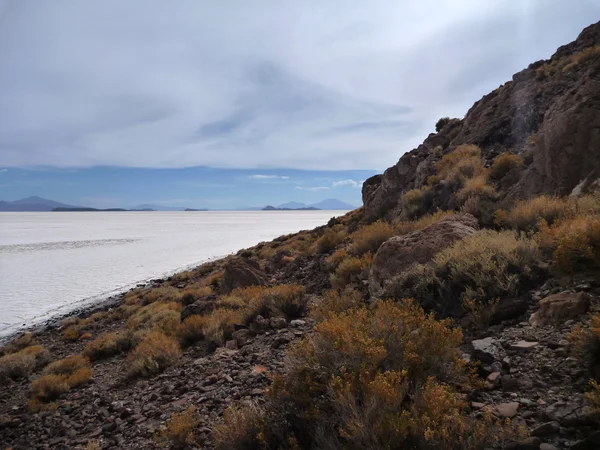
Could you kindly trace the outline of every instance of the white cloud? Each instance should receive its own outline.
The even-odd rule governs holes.
[[[558,46],[573,40],[581,29],[600,13],[598,0],[529,0],[525,2],[485,2],[474,0],[404,2],[391,0],[328,2],[313,0],[290,2],[271,0],[216,2],[180,0],[165,7],[164,0],[119,0],[50,2],[13,0],[0,9],[0,54],[3,60],[0,75],[0,162],[9,167],[44,165],[63,167],[116,166],[157,167],[213,166],[231,168],[384,169],[424,139],[440,116],[462,116],[470,105],[533,61],[550,56]]]
[[[295,189],[298,190],[313,191],[317,191],[326,190],[330,188],[326,186],[307,187],[297,186],[296,186]]]
[[[342,180],[334,182],[333,183],[333,187],[340,187],[344,186],[357,187],[361,187],[363,182],[350,179],[345,179],[347,180]]]
[[[266,180],[267,179],[278,179],[287,180],[291,178],[289,176],[269,175],[255,174],[257,175],[250,175],[249,178],[254,179]]]
[[[2,169],[0,169],[0,173],[3,173],[8,171],[8,169],[4,168]]]

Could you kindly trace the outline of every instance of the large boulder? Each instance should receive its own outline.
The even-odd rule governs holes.
[[[589,309],[590,305],[590,298],[586,293],[582,292],[576,293],[566,291],[551,295],[541,300],[538,311],[531,315],[529,321],[532,326],[559,325],[565,321],[576,317],[586,313]]]
[[[230,293],[233,289],[244,287],[260,285],[266,285],[267,281],[267,276],[265,272],[261,270],[259,264],[255,261],[245,258],[232,258],[225,266],[224,274],[221,283],[221,289],[222,293],[226,294]]]
[[[197,300],[191,304],[185,306],[181,313],[181,321],[183,321],[187,318],[193,315],[208,315],[215,309],[217,297],[216,295],[210,295],[201,298]]]
[[[386,281],[405,271],[415,264],[424,264],[429,262],[437,252],[476,232],[478,225],[477,219],[469,214],[450,216],[423,229],[401,236],[392,237],[382,244],[375,256],[370,274],[369,287],[372,296],[377,297],[381,294]]]

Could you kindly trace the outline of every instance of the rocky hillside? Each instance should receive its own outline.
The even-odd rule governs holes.
[[[569,195],[575,190],[588,185],[598,178],[600,163],[600,59],[600,24],[594,24],[585,29],[575,41],[558,49],[551,59],[536,62],[517,74],[509,81],[474,104],[463,119],[441,119],[436,126],[437,133],[429,135],[419,147],[403,155],[397,164],[384,172],[367,180],[363,188],[364,212],[370,218],[401,216],[403,208],[400,198],[405,192],[428,185],[428,177],[434,174],[436,161],[462,144],[472,144],[480,147],[485,166],[490,166],[502,153],[521,154],[526,164],[524,168],[507,172],[497,181],[501,195],[511,200],[531,197],[542,194]],[[428,208],[453,209],[457,206],[446,185],[434,184],[435,197]]]
[[[0,352],[0,443],[11,449],[150,449],[154,448],[279,449],[446,449],[579,450],[600,448],[600,197],[597,174],[600,145],[600,23],[585,29],[576,41],[559,49],[551,60],[535,63],[474,105],[463,119],[440,119],[433,134],[384,173],[366,181],[363,188],[364,207],[332,220],[325,226],[264,242],[231,256],[137,288],[91,310],[83,311],[13,339]]]

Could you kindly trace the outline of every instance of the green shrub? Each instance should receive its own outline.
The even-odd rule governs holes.
[[[403,216],[410,219],[421,216],[428,211],[431,206],[433,198],[433,192],[430,186],[426,186],[410,190],[401,196],[402,212]]]
[[[335,272],[331,277],[331,283],[334,288],[341,289],[352,283],[359,284],[362,280],[367,278],[369,270],[373,260],[371,253],[367,253],[361,257],[348,257],[339,264]]]

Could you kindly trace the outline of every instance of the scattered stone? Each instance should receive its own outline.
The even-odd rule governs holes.
[[[250,342],[252,338],[253,334],[251,330],[247,329],[241,329],[234,332],[232,337],[237,343],[237,347],[241,348],[242,347]]]
[[[281,317],[275,317],[270,319],[270,326],[275,329],[282,329],[287,327],[287,322],[285,318]]]
[[[510,402],[508,403],[504,403],[496,405],[495,408],[496,412],[501,416],[507,418],[512,418],[517,415],[517,411],[519,407],[519,402]]]
[[[501,353],[499,347],[499,342],[495,338],[491,337],[486,337],[485,339],[473,340],[471,344],[473,348],[471,355],[474,359],[478,360],[484,363],[491,363],[496,360],[501,359]]]
[[[518,351],[521,351],[526,352],[531,350],[539,345],[539,342],[533,342],[522,340],[510,345],[510,349]]]
[[[544,443],[540,444],[539,450],[557,450],[559,449],[555,446],[551,444],[547,443]]]
[[[560,426],[558,422],[552,421],[554,422],[548,422],[540,425],[531,430],[531,435],[541,437],[547,436],[559,432]]]
[[[499,372],[494,372],[487,376],[487,385],[488,389],[493,389],[499,385],[501,378],[501,373]]]
[[[305,325],[307,321],[299,319],[295,319],[290,322],[290,325],[293,327],[301,327]]]
[[[225,347],[228,349],[233,350],[237,349],[238,347],[237,341],[234,339],[226,341]]]

